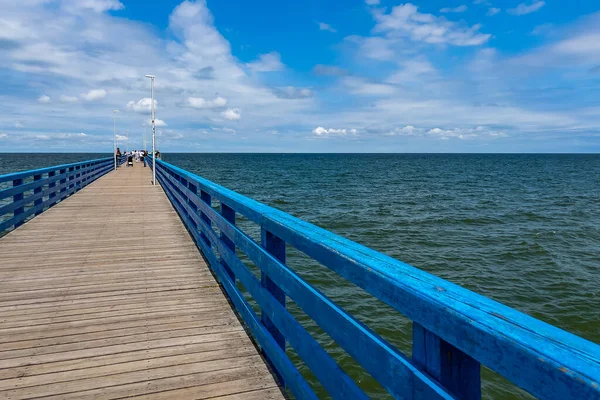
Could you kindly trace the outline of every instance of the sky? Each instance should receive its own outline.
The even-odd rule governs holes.
[[[199,0],[195,1],[87,0],[0,0],[0,152],[112,152],[115,126],[120,149],[141,149],[145,133],[150,144],[150,80],[143,75],[155,75],[156,135],[157,150],[167,152],[600,152],[600,3],[594,0],[437,0],[405,2],[390,0]]]

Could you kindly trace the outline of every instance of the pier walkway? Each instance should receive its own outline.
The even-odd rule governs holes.
[[[108,399],[140,396],[155,399],[282,399],[283,395],[262,357],[235,315],[229,303],[161,187],[151,185],[151,169],[137,163],[133,168],[122,167],[104,176],[0,239],[0,399],[52,398],[69,399]]]

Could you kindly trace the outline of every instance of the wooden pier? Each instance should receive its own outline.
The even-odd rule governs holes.
[[[282,399],[283,395],[262,357],[237,318],[229,303],[161,187],[151,185],[151,170],[136,163],[133,168],[121,166],[0,239],[0,399],[52,398],[69,399],[111,399],[129,397],[160,399]]]

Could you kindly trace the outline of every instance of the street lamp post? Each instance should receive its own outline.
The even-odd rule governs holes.
[[[156,185],[156,164],[155,141],[155,117],[154,94],[154,85],[155,77],[152,75],[146,75],[144,76],[151,79],[151,112],[152,134],[152,159],[153,163],[152,167],[153,173],[153,185]]]
[[[143,124],[144,129],[143,144],[143,150],[146,151],[147,151],[147,145],[146,141],[147,131],[147,124]]]
[[[117,150],[116,135],[116,113],[120,112],[119,111],[115,109],[113,111],[114,127],[113,125],[114,143],[113,155],[114,161],[114,169],[116,172],[117,167],[116,148]]]

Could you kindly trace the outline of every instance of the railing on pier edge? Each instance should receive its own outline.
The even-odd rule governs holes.
[[[364,399],[366,395],[317,342],[286,309],[286,296],[291,299],[396,399],[481,399],[481,364],[495,371],[538,398],[547,399],[600,399],[600,346],[432,275],[237,193],[163,161],[157,160],[156,173],[158,180],[235,307],[283,384],[299,399],[313,399],[317,396],[286,355],[286,342],[290,345],[334,399]],[[286,242],[413,320],[412,358],[406,356],[342,309],[286,266]],[[236,213],[261,226],[261,243],[256,242],[236,226]],[[236,255],[236,248],[244,253],[261,271],[260,281]],[[257,315],[237,287],[236,280],[241,283],[261,308],[261,316]],[[213,200],[220,202],[220,213],[212,207]],[[219,236],[212,227],[218,227]]]
[[[0,236],[8,230],[19,227],[30,218],[39,214],[63,200],[95,180],[114,169],[114,161],[112,157],[105,158],[55,166],[3,175],[0,175]],[[119,166],[125,162],[125,157],[121,156],[117,161]]]

